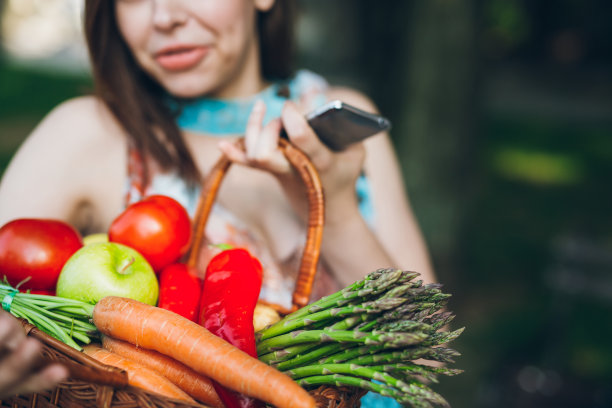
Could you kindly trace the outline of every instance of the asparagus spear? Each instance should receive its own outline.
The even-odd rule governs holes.
[[[346,316],[365,314],[373,314],[380,313],[387,310],[393,310],[407,300],[400,297],[390,297],[388,298],[381,298],[375,301],[365,302],[359,305],[350,305],[342,307],[336,307],[312,313],[304,317],[300,318],[299,317],[279,322],[261,332],[258,337],[260,341],[287,333],[321,322],[326,322]]]
[[[425,340],[428,336],[424,333],[376,332],[342,331],[312,330],[301,330],[267,339],[262,341],[257,344],[257,353],[265,353],[291,345],[304,343],[325,342],[338,342],[361,343],[369,345],[384,345],[390,348],[396,348],[416,344]]]
[[[324,364],[322,365],[313,365],[305,366],[286,371],[283,371],[292,378],[295,379],[317,375],[342,374],[367,378],[378,381],[403,392],[410,393],[411,389],[410,384],[404,382],[388,374],[384,371],[379,371],[368,367],[351,364]]]
[[[394,398],[400,403],[409,404],[413,407],[432,407],[436,405],[444,407],[449,407],[448,402],[441,396],[426,386],[417,382],[411,383],[410,392],[402,392],[388,385],[357,377],[334,374],[318,375],[298,379],[297,383],[305,387],[324,384],[339,386],[352,386],[361,388]]]
[[[322,298],[318,301],[306,306],[299,310],[286,316],[283,320],[290,320],[333,307],[346,304],[355,299],[361,300],[373,295],[386,291],[391,286],[401,278],[410,280],[409,275],[398,269],[378,269],[367,276],[362,280],[355,283],[331,295]],[[413,277],[419,276],[417,273],[412,273]]]

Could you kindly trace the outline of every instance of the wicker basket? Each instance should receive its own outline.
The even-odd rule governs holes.
[[[66,365],[70,373],[69,379],[50,391],[26,395],[20,395],[0,401],[0,407],[5,408],[53,408],[57,407],[70,408],[84,407],[125,408],[175,408],[202,407],[204,406],[171,399],[127,385],[127,375],[124,371],[101,363],[42,332],[22,319],[23,325],[28,335],[41,341],[46,360],[58,361]],[[272,305],[283,315],[308,304],[319,257],[324,219],[324,203],[322,187],[316,170],[306,155],[282,138],[279,143],[281,149],[303,181],[308,195],[309,215],[306,241],[302,256],[292,300],[293,306],[290,311],[277,305]],[[205,227],[220,185],[231,164],[227,158],[222,157],[215,165],[210,173],[203,182],[201,196],[194,223],[194,238],[187,263],[193,266],[197,264],[199,249],[203,243]],[[364,392],[357,388],[321,386],[308,392],[315,398],[318,408],[339,408],[360,407],[359,401]]]

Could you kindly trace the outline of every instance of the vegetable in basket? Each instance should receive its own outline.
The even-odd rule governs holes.
[[[196,400],[208,406],[215,408],[225,408],[213,387],[212,383],[210,379],[196,372],[187,366],[173,359],[158,352],[138,347],[127,342],[115,339],[104,335],[102,339],[102,344],[105,349],[141,364],[161,374]]]
[[[195,402],[189,395],[163,376],[135,361],[99,347],[95,345],[87,345],[84,349],[85,353],[104,364],[116,367],[122,369],[127,372],[129,384],[146,390],[153,393],[165,396],[169,398],[181,400],[189,402]]]
[[[111,224],[108,235],[111,242],[117,242],[133,248],[142,254],[152,266],[156,273],[161,272],[163,268],[175,262],[186,253],[190,246],[192,230],[188,213],[182,205],[173,198],[163,195],[152,195],[128,206]]]
[[[147,349],[154,350],[173,358],[226,387],[266,402],[280,408],[315,408],[315,401],[309,394],[286,375],[252,357],[213,334],[203,327],[167,310],[151,306],[127,298],[105,297],[95,306],[93,316],[94,323],[101,333]]]
[[[460,335],[464,328],[449,332],[444,329],[454,316],[450,312],[442,311],[450,295],[441,292],[439,284],[423,284],[421,280],[415,280],[419,273],[390,269],[380,269],[369,274],[366,278],[284,317],[281,321],[257,333],[257,348],[260,359],[284,372],[306,388],[325,384],[339,386],[353,386],[394,398],[400,403],[415,407],[449,406],[444,398],[430,388],[425,382],[437,382],[437,375],[456,375],[462,371],[442,366],[422,364],[414,361],[420,359],[450,364],[459,353],[445,346]]]
[[[175,263],[164,268],[159,275],[159,300],[157,306],[174,312],[192,321],[197,321],[200,301],[202,283],[193,270],[187,265],[183,263]]]
[[[0,297],[3,309],[18,318],[23,318],[44,332],[78,350],[83,350],[77,341],[81,344],[88,344],[99,335],[97,328],[90,321],[94,309],[94,305],[82,301],[54,296],[20,292],[11,285],[0,285]]]
[[[105,298],[92,310],[97,329],[108,335],[148,349],[152,349],[182,362],[202,374],[240,392],[245,392],[251,380],[257,384],[253,396],[279,406],[289,397],[277,390],[303,397],[288,376],[307,389],[321,384],[356,387],[391,397],[404,405],[416,407],[448,406],[447,402],[426,383],[436,383],[439,375],[456,375],[462,371],[447,366],[460,354],[446,345],[461,334],[463,329],[446,331],[454,317],[451,312],[443,310],[450,295],[443,293],[439,284],[423,284],[417,273],[392,269],[380,269],[369,274],[366,278],[294,312],[256,334],[259,360],[288,375],[274,384],[260,383],[263,375],[251,357],[192,322],[168,311],[120,298]],[[13,297],[19,302],[21,296],[50,298],[46,296],[17,294]],[[252,365],[257,374],[245,375],[246,367]],[[89,319],[91,310],[81,313],[82,318]],[[443,364],[431,365],[421,362],[427,360]],[[196,351],[189,351],[193,344],[199,344]],[[5,297],[6,289],[0,289],[0,296]],[[61,308],[56,314],[66,314]]]
[[[200,325],[170,311],[130,299],[110,296],[101,299],[95,306],[79,301],[51,296],[24,294],[6,284],[0,287],[0,295],[3,299],[10,298],[10,307],[5,307],[15,316],[25,318],[45,332],[78,349],[83,349],[75,342],[90,343],[92,338],[100,333],[166,355],[230,389],[253,397],[281,408],[315,408],[315,401],[309,394],[286,375],[254,358],[215,335]]]
[[[241,248],[225,249],[213,257],[207,266],[201,299],[202,303],[199,322],[212,333],[227,341],[253,357],[257,359],[253,322],[254,310],[257,303],[262,283],[262,264],[246,250]],[[263,407],[262,403],[247,396],[233,392],[214,382],[215,389],[227,408],[238,408]]]
[[[6,278],[10,284],[15,285],[20,284],[21,289],[54,290],[59,275],[64,264],[71,255],[83,246],[80,234],[70,225],[60,220],[44,219],[31,219],[21,218],[10,221],[0,228],[0,278]]]

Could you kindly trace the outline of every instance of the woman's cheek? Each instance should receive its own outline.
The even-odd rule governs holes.
[[[138,49],[146,47],[148,36],[149,35],[152,21],[152,8],[149,1],[131,1],[119,0],[116,4],[116,9],[115,16],[120,33],[126,43],[133,53],[137,54]]]

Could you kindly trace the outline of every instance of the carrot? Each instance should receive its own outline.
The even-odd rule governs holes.
[[[91,344],[84,347],[84,352],[93,358],[104,364],[120,368],[126,371],[128,375],[128,383],[133,386],[138,387],[147,391],[170,398],[195,403],[193,399],[183,391],[164,377],[134,361]]]
[[[95,325],[102,333],[148,349],[152,349],[173,358],[226,387],[269,403],[279,408],[315,408],[315,401],[306,391],[286,375],[249,355],[208,331],[203,327],[185,318],[167,310],[151,306],[131,299],[109,296],[100,300],[94,308],[93,319]]]
[[[185,365],[173,359],[158,352],[138,347],[127,342],[110,337],[104,336],[102,340],[102,344],[104,348],[123,357],[128,358],[162,375],[188,394],[192,397],[206,405],[216,408],[224,408],[224,406],[214,389],[210,379],[199,374]]]

